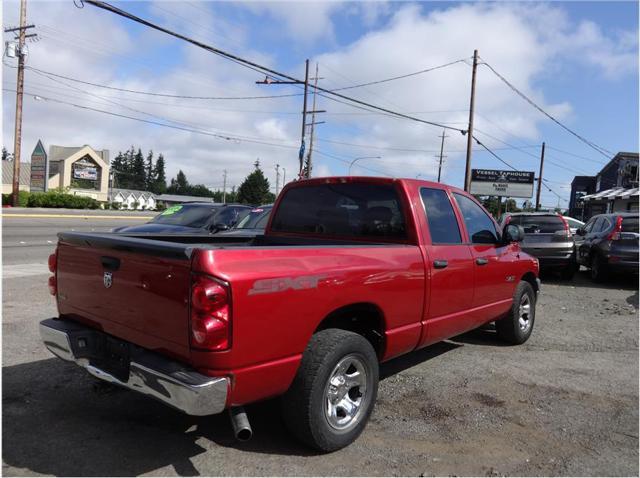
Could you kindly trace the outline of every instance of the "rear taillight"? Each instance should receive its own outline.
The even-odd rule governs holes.
[[[205,275],[193,275],[191,287],[190,337],[191,345],[194,348],[216,351],[229,349],[231,343],[231,315],[230,292],[228,286],[221,281]]]
[[[49,277],[48,281],[48,285],[49,291],[51,295],[56,296],[57,294],[57,249],[54,253],[49,256],[48,261],[48,266],[49,270],[53,275]]]
[[[612,241],[616,241],[621,239],[622,224],[623,218],[622,216],[618,216],[616,220],[616,223],[611,233],[607,236],[607,240]]]
[[[564,235],[568,236],[566,237],[570,237],[572,236],[571,232],[570,227],[567,220],[561,215],[558,215],[562,222],[564,226]]]

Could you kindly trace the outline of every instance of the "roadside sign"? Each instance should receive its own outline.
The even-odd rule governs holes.
[[[512,171],[473,169],[471,173],[470,193],[478,195],[493,196],[531,198],[533,194],[535,172],[526,171]]]
[[[46,192],[48,189],[48,158],[41,140],[39,140],[31,156],[30,188],[30,192]]]

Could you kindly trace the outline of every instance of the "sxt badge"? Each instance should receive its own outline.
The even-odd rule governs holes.
[[[300,290],[317,288],[318,282],[327,276],[321,275],[307,275],[309,276],[288,277],[269,279],[263,279],[255,281],[251,290],[249,290],[248,295],[275,293],[276,292],[281,292],[292,289],[295,290]]]

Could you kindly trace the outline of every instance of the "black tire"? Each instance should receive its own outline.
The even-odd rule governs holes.
[[[281,400],[283,418],[287,427],[294,436],[311,447],[324,452],[328,452],[340,449],[352,443],[365,428],[375,403],[378,386],[378,359],[372,345],[362,335],[339,329],[326,329],[315,334],[311,339],[303,355],[299,369],[291,386]],[[330,420],[350,419],[343,407],[344,418],[340,418],[340,413],[336,413],[334,418],[330,418],[326,410],[330,408],[331,378],[345,384],[332,387],[337,401],[341,393],[346,393],[335,407],[339,412],[339,404],[351,399],[360,400],[360,405],[344,429],[337,428],[338,424],[331,425]],[[348,384],[337,379],[354,376],[354,372],[348,373],[352,368],[357,371],[361,367],[365,375],[359,375],[365,384],[363,388],[358,387],[348,388]],[[336,369],[338,365],[349,366],[351,359],[352,365],[341,375]],[[357,396],[363,390],[363,395]]]
[[[590,276],[591,280],[598,283],[603,282],[606,278],[607,274],[606,267],[601,258],[598,254],[594,254],[591,258],[590,263]]]
[[[521,281],[516,288],[513,299],[513,304],[511,309],[506,317],[500,320],[496,321],[496,327],[497,335],[504,341],[514,345],[522,344],[527,341],[531,334],[533,329],[535,317],[536,296],[533,288],[529,282]],[[520,307],[525,300],[528,302],[529,310],[526,322],[526,327],[521,325],[521,312]]]

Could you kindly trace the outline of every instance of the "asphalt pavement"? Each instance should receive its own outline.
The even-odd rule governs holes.
[[[605,284],[592,284],[583,270],[569,283],[545,276],[532,337],[524,346],[512,347],[497,341],[493,330],[475,331],[383,364],[377,404],[370,422],[361,437],[349,447],[329,455],[315,454],[288,437],[280,418],[277,399],[247,407],[255,437],[245,444],[234,440],[227,414],[210,417],[189,417],[141,395],[100,383],[75,366],[54,358],[40,343],[37,322],[57,314],[54,302],[47,290],[46,260],[58,229],[105,230],[120,225],[139,223],[141,219],[101,218],[10,217],[3,215],[2,445],[3,475],[125,476],[130,475],[182,476],[215,475],[474,475],[478,476],[539,475],[638,476],[638,279],[622,277]]]

